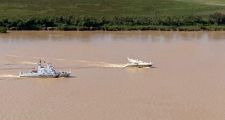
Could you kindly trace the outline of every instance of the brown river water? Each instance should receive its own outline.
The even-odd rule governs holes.
[[[136,31],[126,32],[104,32],[100,31],[94,32],[27,32],[10,32],[6,34],[0,34],[0,120],[221,120],[225,119],[225,32],[153,32],[149,31],[143,32]],[[44,79],[36,78],[19,78],[17,76],[20,71],[25,71],[34,68],[39,59],[45,60],[55,65],[56,69],[65,70],[71,70],[73,77],[69,78]],[[134,58],[138,58],[144,61],[153,61],[155,68],[122,68],[127,62],[126,57]]]

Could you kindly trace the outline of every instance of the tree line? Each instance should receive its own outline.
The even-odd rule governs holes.
[[[221,13],[216,13],[206,16],[195,15],[191,16],[173,16],[157,17],[143,16],[139,17],[133,16],[117,16],[109,18],[102,17],[98,17],[80,16],[79,17],[73,16],[62,16],[56,17],[52,16],[40,17],[14,18],[15,19],[4,18],[0,18],[0,32],[5,32],[7,28],[7,30],[80,30],[78,31],[87,30],[105,30],[109,31],[132,30],[175,30],[185,31],[198,30],[225,30],[225,14]]]

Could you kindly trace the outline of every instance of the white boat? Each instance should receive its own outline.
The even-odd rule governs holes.
[[[65,77],[69,77],[71,73],[69,72],[61,71],[63,72],[58,72],[54,69],[53,65],[49,64],[43,65],[41,59],[40,62],[38,64],[37,69],[32,70],[30,71],[24,72],[20,72],[19,75],[21,77],[39,77],[44,78],[42,77],[51,78]]]
[[[140,60],[136,59],[132,59],[128,58],[127,59],[129,63],[126,64],[125,67],[136,67],[141,68],[148,67],[152,67],[153,65],[153,63],[151,62],[144,62]]]

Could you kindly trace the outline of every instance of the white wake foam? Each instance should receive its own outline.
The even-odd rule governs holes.
[[[30,65],[36,65],[38,63],[27,61],[22,61],[21,64]]]
[[[65,59],[60,58],[56,58],[53,60],[60,61],[65,61]]]
[[[10,57],[16,58],[20,56],[9,54],[5,56]]]
[[[126,64],[116,64],[106,63],[108,64],[103,64],[103,67],[114,68],[121,68],[125,67]]]
[[[0,78],[16,78],[20,76],[9,74],[0,74]]]
[[[125,67],[126,64],[118,64],[103,62],[91,62],[93,63],[89,63],[86,65],[94,67],[98,67],[111,68],[121,68]]]

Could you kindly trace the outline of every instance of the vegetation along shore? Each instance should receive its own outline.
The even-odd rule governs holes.
[[[190,0],[192,1],[184,0],[75,0],[35,0],[37,1],[23,0],[19,1],[13,0],[0,0],[0,32],[6,32],[6,30],[80,30],[78,31],[95,30],[120,31],[125,30],[151,30],[174,31],[193,31],[208,30],[212,31],[219,30],[225,30],[225,0]]]

